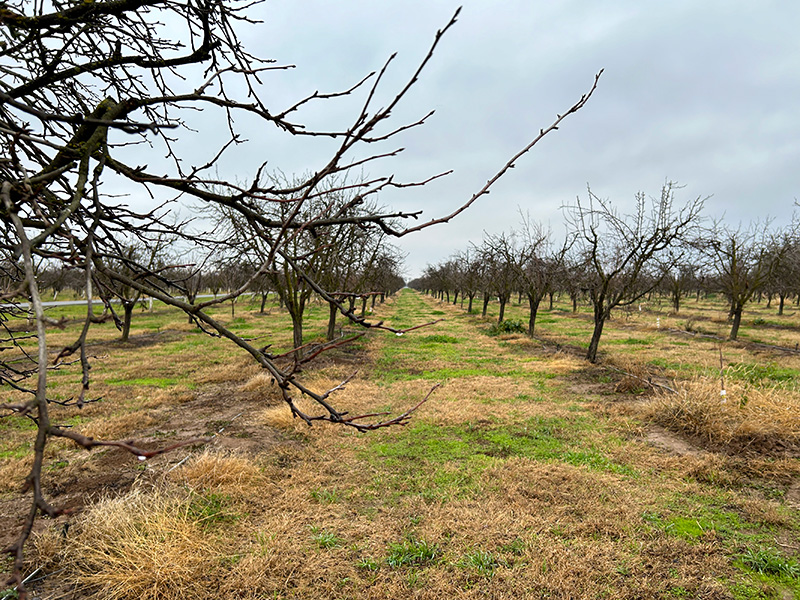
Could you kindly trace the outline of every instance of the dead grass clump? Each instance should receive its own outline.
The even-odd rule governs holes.
[[[241,391],[254,392],[263,392],[275,389],[275,382],[272,376],[264,372],[260,372],[248,380],[240,386]]]
[[[260,368],[244,357],[238,356],[229,360],[222,364],[200,370],[195,377],[195,381],[200,384],[215,383],[224,383],[240,381],[244,378],[253,376],[258,373]]]
[[[258,398],[259,402],[269,405],[279,405],[284,404],[280,390],[271,375],[262,371],[258,373],[240,385],[239,390]]]
[[[202,529],[201,517],[192,513],[190,498],[171,495],[161,491],[145,492],[136,490],[124,496],[100,501],[77,519],[60,549],[59,563],[64,570],[62,576],[89,598],[109,600],[163,600],[216,597],[216,578],[220,563],[220,550],[214,538]]]
[[[281,402],[280,404],[268,407],[256,415],[255,419],[257,423],[269,426],[278,429],[287,431],[299,431],[306,432],[308,428],[305,422],[298,418],[294,417],[289,406],[285,402]],[[295,402],[299,409],[306,414],[314,414],[318,409],[309,401],[304,398],[299,398]]]
[[[653,387],[650,383],[653,378],[653,376],[645,365],[627,356],[617,356],[610,362],[614,364],[608,366],[615,375],[619,376],[619,380],[615,383],[614,390],[617,393],[621,393],[636,394],[648,391]]]
[[[245,496],[263,484],[263,476],[261,472],[251,459],[235,455],[214,453],[206,451],[194,457],[180,468],[170,474],[171,478],[182,482],[193,489],[223,493],[235,496]]]
[[[195,400],[196,396],[195,392],[185,385],[176,385],[166,389],[158,390],[152,394],[151,400],[151,404],[155,406],[170,405],[176,405],[181,404]]]
[[[81,434],[91,437],[102,439],[118,439],[130,435],[132,432],[141,430],[156,424],[157,420],[143,411],[139,411],[125,414],[113,417],[95,419],[81,428]]]
[[[25,478],[30,472],[33,462],[33,452],[31,451],[29,455],[25,457],[0,459],[0,492],[18,492],[23,486]]]
[[[757,388],[731,384],[722,395],[717,381],[695,379],[681,384],[677,394],[657,393],[655,399],[645,407],[646,415],[663,426],[698,437],[712,444],[746,446],[754,450],[772,450],[800,444],[800,393],[774,388]]]

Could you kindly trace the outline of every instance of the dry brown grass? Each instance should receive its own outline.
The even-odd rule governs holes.
[[[101,500],[76,519],[68,537],[58,545],[50,538],[42,538],[37,545],[40,550],[52,552],[58,547],[62,580],[68,582],[88,598],[102,598],[106,600],[164,600],[194,598],[215,598],[221,558],[224,554],[224,546],[213,536],[203,529],[201,520],[191,512],[189,498],[154,490],[149,492],[137,490],[123,497]]]
[[[143,429],[152,426],[157,423],[157,419],[143,411],[141,412],[134,412],[116,416],[95,419],[81,427],[81,433],[90,437],[109,440],[118,439],[128,436],[135,431]]]
[[[251,458],[233,454],[215,453],[205,451],[193,457],[184,465],[169,473],[169,479],[182,483],[191,489],[227,494],[239,497],[247,497],[265,485],[264,477],[261,471]]]
[[[758,445],[778,441],[793,445],[800,443],[800,393],[777,388],[762,388],[734,383],[727,383],[725,396],[721,394],[719,381],[696,378],[679,384],[679,394],[658,393],[652,402],[645,406],[645,413],[656,422],[675,431],[681,431],[700,438],[712,444],[727,445],[733,443],[746,445],[750,441]]]
[[[19,458],[8,458],[0,459],[0,492],[18,492],[23,486],[25,478],[29,473],[33,463],[32,455]]]

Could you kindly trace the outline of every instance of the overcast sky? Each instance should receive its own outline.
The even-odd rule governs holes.
[[[594,98],[518,163],[487,197],[451,223],[402,240],[410,277],[418,276],[426,264],[438,262],[483,235],[511,229],[519,222],[519,209],[561,232],[563,220],[559,207],[586,193],[587,183],[596,194],[625,209],[639,190],[656,197],[667,178],[686,186],[678,192],[678,203],[709,195],[705,213],[735,225],[770,216],[786,225],[800,190],[800,3],[675,0],[668,2],[564,0],[558,2],[466,0],[457,24],[449,31],[425,73],[396,116],[396,124],[421,117],[432,108],[437,112],[425,126],[402,136],[395,144],[407,148],[398,159],[370,170],[370,174],[394,173],[406,181],[453,168],[453,175],[424,187],[380,197],[383,203],[406,210],[424,209],[424,219],[446,214],[468,198],[515,153],[590,88],[596,72],[605,69]],[[280,106],[315,90],[333,91],[345,88],[370,71],[380,68],[392,51],[399,53],[384,87],[384,98],[390,97],[411,74],[426,53],[437,29],[445,25],[459,4],[444,0],[269,0],[259,10],[265,23],[247,30],[243,41],[254,53],[297,68],[270,76],[267,98]],[[272,165],[288,173],[319,167],[328,149],[324,144],[290,144],[264,134],[261,148]],[[318,126],[346,125],[354,115],[354,104],[321,103],[299,116]]]

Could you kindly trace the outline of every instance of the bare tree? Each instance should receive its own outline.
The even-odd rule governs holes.
[[[730,304],[729,317],[731,324],[729,339],[737,340],[744,307],[758,293],[764,290],[790,246],[781,244],[778,240],[780,236],[770,228],[770,222],[753,222],[746,228],[739,227],[735,229],[726,226],[719,222],[715,222],[703,234],[697,243],[707,260],[707,264],[714,274],[717,287],[727,298]]]
[[[565,257],[574,242],[574,236],[567,236],[561,246],[557,247],[553,245],[551,231],[544,229],[541,224],[533,222],[529,217],[524,217],[521,229],[519,233],[520,243],[518,258],[514,263],[517,269],[517,279],[519,287],[529,301],[529,316],[528,333],[531,338],[534,334],[536,318],[540,304],[545,295],[552,292],[563,269]]]
[[[468,298],[468,305],[467,309],[468,313],[472,313],[474,299],[480,289],[483,266],[474,249],[469,248],[456,255],[454,259],[458,266],[458,270],[462,294]]]
[[[604,325],[614,308],[635,303],[657,286],[669,262],[676,260],[677,255],[668,251],[697,225],[704,200],[697,198],[676,211],[673,206],[676,184],[669,182],[664,185],[658,198],[648,198],[642,191],[636,195],[636,212],[623,216],[606,200],[600,198],[588,189],[588,204],[582,203],[579,197],[575,205],[566,207],[566,216],[576,236],[577,247],[589,273],[586,287],[593,303],[594,327],[586,357],[591,362],[596,362],[598,347]]]
[[[113,239],[114,251],[109,257],[97,256],[96,260],[107,264],[109,268],[132,279],[150,279],[150,285],[158,285],[157,276],[169,262],[165,253],[168,242],[164,236],[158,236],[155,240],[133,239],[126,243],[117,239]],[[96,288],[121,333],[121,342],[128,342],[133,312],[142,295],[142,290],[122,281],[101,275],[96,277]],[[119,302],[124,311],[121,320],[114,309],[114,299]]]
[[[492,235],[485,235],[480,250],[482,262],[486,265],[488,289],[498,298],[499,305],[498,322],[502,323],[504,319],[506,306],[517,287],[519,270],[516,263],[518,256],[514,237],[510,234],[503,233]],[[485,315],[488,295],[484,297],[484,317]]]
[[[374,104],[392,58],[378,71],[338,92],[314,93],[282,107],[268,107],[264,100],[264,82],[272,70],[288,68],[249,54],[236,32],[253,20],[253,3],[237,0],[183,3],[160,0],[99,0],[61,5],[10,0],[0,4],[0,137],[3,149],[0,173],[0,253],[14,264],[4,299],[30,298],[38,347],[25,368],[16,368],[2,356],[2,383],[18,390],[28,399],[0,405],[3,414],[32,414],[38,425],[33,464],[27,479],[32,505],[17,541],[8,550],[13,558],[13,583],[24,597],[21,579],[23,548],[39,512],[53,516],[60,512],[41,493],[45,446],[52,436],[69,438],[83,447],[114,446],[147,458],[167,449],[146,450],[126,441],[100,441],[52,424],[48,415],[48,363],[53,359],[35,266],[44,257],[82,270],[88,307],[85,325],[77,340],[56,356],[80,352],[84,381],[77,405],[87,401],[89,366],[85,351],[97,276],[116,282],[186,312],[203,329],[226,338],[246,352],[273,377],[294,415],[308,423],[330,421],[363,431],[405,422],[411,412],[377,421],[334,408],[329,396],[342,385],[321,393],[307,388],[297,377],[297,364],[283,369],[264,352],[212,317],[206,309],[240,295],[281,260],[315,293],[328,302],[338,302],[302,266],[289,244],[300,232],[347,224],[378,228],[387,235],[399,237],[454,218],[478,200],[543,137],[584,106],[598,83],[497,170],[482,188],[448,214],[407,227],[402,224],[422,213],[387,209],[351,217],[332,210],[302,217],[309,203],[331,189],[324,184],[349,169],[378,168],[401,151],[370,150],[426,122],[428,114],[408,123],[392,123],[391,116],[416,82],[458,13],[439,32],[416,70],[380,108]],[[187,302],[170,280],[170,268],[154,274],[138,260],[125,263],[134,273],[118,269],[114,261],[124,259],[114,241],[124,232],[175,235],[188,244],[215,243],[215,238],[194,232],[170,218],[168,201],[181,196],[203,204],[224,206],[242,216],[249,234],[267,241],[271,255],[235,290],[205,302]],[[247,186],[214,175],[223,155],[245,141],[236,130],[240,122],[255,122],[291,136],[335,140],[331,155],[301,180],[286,186],[263,180],[265,161]],[[360,95],[364,102],[348,124],[322,131],[305,128],[299,118],[305,108],[333,98]],[[387,171],[349,186],[363,200],[385,189],[423,185],[445,173],[435,173],[423,181],[399,182]],[[207,150],[207,159],[191,166],[184,160],[175,142],[186,130],[201,130],[212,120],[212,131],[198,146]],[[149,207],[135,210],[106,195],[123,186],[139,188],[141,197],[154,199]],[[159,161],[158,152],[146,153],[152,164],[142,164],[135,144],[166,149],[167,162]],[[315,400],[319,412],[303,413],[294,401],[299,393]],[[15,333],[6,331],[8,346],[26,352]],[[265,204],[289,207],[279,215],[262,209]],[[354,319],[364,328],[391,329],[381,324]],[[217,143],[219,124],[227,125],[228,139]],[[201,84],[191,83],[202,69]],[[204,120],[192,120],[201,108]],[[339,303],[341,313],[353,318]]]
[[[774,268],[772,275],[766,286],[766,290],[769,296],[777,295],[779,303],[778,314],[783,315],[787,298],[800,293],[800,236],[798,224],[793,223],[789,230],[781,235],[771,250],[773,254],[777,255],[777,263]]]

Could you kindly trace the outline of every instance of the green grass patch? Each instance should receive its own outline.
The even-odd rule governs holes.
[[[213,493],[205,494],[192,493],[187,510],[187,515],[206,529],[210,529],[220,525],[234,523],[241,519],[242,515],[232,510],[232,501],[229,495]]]
[[[470,424],[458,426],[439,426],[419,421],[391,438],[369,442],[361,454],[374,467],[373,492],[398,498],[405,495],[418,495],[431,500],[446,500],[480,495],[482,488],[481,474],[487,467],[515,457],[522,457],[544,461],[557,461],[594,470],[635,477],[635,470],[611,460],[601,449],[581,438],[580,432],[592,429],[595,425],[589,415],[577,413],[569,419],[537,417],[518,423],[500,423],[477,427]]]
[[[770,575],[793,580],[800,580],[800,564],[797,560],[790,558],[784,556],[773,549],[765,548],[747,548],[738,558],[739,562],[748,569],[763,575]]]
[[[311,538],[320,549],[330,549],[341,546],[343,544],[343,540],[334,533],[314,526],[311,526]]]
[[[438,334],[436,335],[432,335],[421,337],[418,342],[423,345],[453,344],[457,344],[461,342],[461,340],[451,336]]]
[[[616,344],[624,345],[643,346],[648,346],[653,344],[653,340],[649,338],[642,339],[638,338],[629,337],[624,339],[618,340],[610,340],[609,343]]]
[[[122,379],[110,379],[105,382],[110,385],[123,386],[121,385],[138,386],[150,386],[165,389],[178,384],[180,380],[175,378],[143,377],[144,378]]]
[[[389,542],[386,563],[392,568],[422,566],[436,561],[439,557],[441,552],[438,546],[425,540],[411,538],[398,542]]]
[[[492,553],[484,550],[477,549],[466,553],[462,556],[456,564],[459,567],[474,573],[483,578],[489,579],[493,576],[496,569],[501,563]]]

